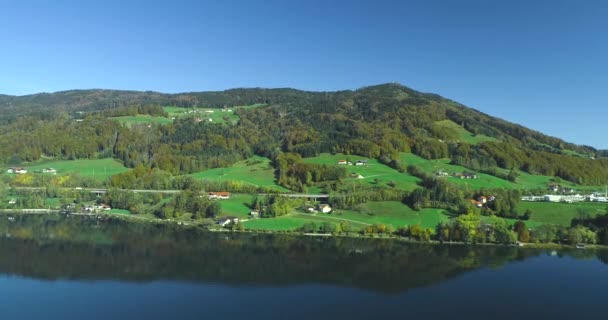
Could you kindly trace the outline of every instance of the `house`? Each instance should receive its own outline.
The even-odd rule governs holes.
[[[223,217],[218,220],[218,224],[223,227],[229,226],[229,225],[238,223],[239,221],[239,219],[235,217]]]
[[[347,163],[347,161],[345,160],[338,160],[337,164],[340,165],[346,165]]]
[[[318,210],[324,213],[329,213],[333,210],[332,209],[328,204],[319,204],[318,206]]]
[[[483,203],[481,204],[486,204],[488,202],[488,198],[484,196],[480,196],[477,200],[477,201]]]
[[[464,172],[462,173],[455,173],[454,176],[455,177],[462,179],[477,179],[477,175],[473,173]]]
[[[45,168],[44,170],[43,168],[43,173],[56,174],[57,172],[57,170],[53,168]]]
[[[100,205],[95,206],[95,210],[101,210],[106,211],[111,210],[111,207],[108,205],[104,204],[100,204]]]
[[[8,201],[8,204],[12,204],[10,205],[15,204],[16,204],[16,199],[12,198]]]
[[[252,210],[250,213],[250,216],[253,218],[259,218],[260,216],[260,212],[256,210]]]
[[[359,166],[363,165],[367,165],[368,163],[368,161],[366,160],[357,160],[355,163],[355,165]]]
[[[313,207],[309,207],[308,206],[307,211],[311,213],[315,213],[318,211]]]
[[[211,199],[221,199],[219,200],[226,199],[230,199],[230,192],[209,192],[208,194],[208,198]]]
[[[450,175],[446,172],[442,170],[440,170],[436,172],[436,175],[439,177],[443,177],[448,176]]]
[[[550,191],[554,192],[558,192],[560,188],[561,187],[557,184],[550,184],[548,188],[549,188]]]
[[[12,167],[7,170],[7,173],[22,174],[28,173],[27,172],[27,170],[25,168],[21,167]]]

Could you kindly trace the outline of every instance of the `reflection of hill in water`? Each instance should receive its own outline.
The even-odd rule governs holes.
[[[314,283],[356,287],[386,292],[400,292],[410,288],[434,284],[476,268],[497,266],[532,255],[536,255],[541,251],[519,250],[515,248],[450,246],[407,244],[399,241],[341,238],[305,238],[296,236],[216,233],[201,231],[194,228],[184,229],[169,225],[155,225],[147,223],[129,223],[114,219],[96,219],[76,217],[23,216],[10,223],[5,216],[0,216],[0,234],[11,236],[0,240],[0,273],[48,279],[111,279],[131,281],[145,281],[162,279],[213,282],[235,285],[284,285]]]

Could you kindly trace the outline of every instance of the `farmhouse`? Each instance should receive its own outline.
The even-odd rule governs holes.
[[[227,226],[231,224],[235,224],[239,222],[239,219],[235,217],[223,217],[225,218],[221,218],[218,220],[218,224],[223,227]]]
[[[57,170],[53,168],[45,168],[44,170],[43,168],[43,173],[56,174],[57,172]]]
[[[453,176],[457,178],[464,179],[476,179],[478,178],[476,174],[467,172],[462,172],[464,173],[455,173]]]
[[[25,168],[21,167],[12,167],[7,170],[7,173],[22,174],[28,173],[27,172],[27,170]]]
[[[340,160],[336,163],[339,165],[345,165],[347,164],[347,160]]]
[[[226,199],[230,199],[230,192],[209,192],[208,194],[208,198],[211,199],[219,199],[221,200]]]
[[[259,218],[260,216],[260,212],[256,210],[252,210],[250,213],[250,216],[253,218]]]
[[[355,163],[355,165],[359,166],[363,165],[367,165],[368,163],[368,161],[366,160],[357,160]]]
[[[333,210],[332,209],[328,204],[319,204],[318,206],[318,210],[324,213],[329,213]]]

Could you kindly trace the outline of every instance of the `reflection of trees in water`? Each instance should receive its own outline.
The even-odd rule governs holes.
[[[387,292],[400,292],[410,288],[432,284],[481,267],[496,267],[542,253],[543,251],[518,249],[513,247],[409,244],[400,241],[345,238],[307,238],[285,235],[216,233],[192,228],[184,228],[172,225],[130,222],[106,217],[98,218],[47,216],[17,216],[13,222],[0,215],[0,234],[12,236],[0,241],[0,257],[11,257],[0,259],[0,272],[47,279],[65,278],[74,279],[114,279],[136,281],[162,279],[215,282],[237,285],[247,284],[282,285],[305,283],[320,283],[364,288]],[[594,256],[590,251],[578,250],[567,254]]]

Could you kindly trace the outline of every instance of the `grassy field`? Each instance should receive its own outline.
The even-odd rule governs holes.
[[[241,219],[245,219],[249,218],[249,214],[252,210],[247,205],[251,204],[255,196],[249,195],[240,194],[238,195],[232,195],[230,199],[222,200],[218,200],[222,209],[222,213],[220,217],[232,216],[237,217]]]
[[[440,209],[423,209],[417,212],[400,202],[396,201],[392,201],[378,202],[374,201],[365,204],[360,211],[338,210],[331,216],[341,218],[371,224],[383,224],[392,225],[396,228],[403,226],[418,224],[426,228],[434,228],[440,222],[449,219],[448,213]]]
[[[570,226],[572,218],[578,217],[581,212],[594,216],[598,214],[605,214],[608,207],[608,204],[583,202],[570,204],[562,203],[538,202],[525,202],[521,201],[518,206],[518,211],[523,214],[528,209],[533,213],[529,222],[540,224],[552,224],[566,226]]]
[[[229,124],[234,124],[240,119],[235,113],[236,110],[243,109],[251,109],[266,106],[263,104],[253,104],[255,105],[241,106],[237,106],[229,108],[183,108],[172,106],[166,106],[162,108],[168,115],[168,117],[156,117],[148,115],[124,116],[112,118],[128,126],[151,124],[168,124],[172,123],[174,119],[185,117],[192,117],[199,118],[203,121],[212,123]]]
[[[488,141],[496,141],[497,139],[485,135],[479,134],[481,135],[475,135],[456,123],[450,120],[435,121],[435,125],[439,127],[447,128],[451,131],[455,133],[458,140],[459,141],[465,142],[473,145]]]
[[[128,210],[122,209],[112,209],[107,212],[113,214],[129,215],[132,213]]]
[[[28,165],[25,166],[29,172],[40,172],[46,168],[53,168],[57,170],[57,175],[61,175],[74,172],[78,172],[81,176],[94,178],[98,180],[104,180],[115,174],[121,173],[129,170],[116,160],[109,158],[105,158],[103,159],[93,159],[67,160],[47,161],[40,163]]]
[[[318,218],[313,216],[295,215],[289,215],[291,216],[286,216],[274,218],[270,218],[256,219],[245,221],[243,224],[246,229],[257,230],[270,230],[274,231],[289,230],[295,230],[310,222],[321,223],[327,222],[328,223],[334,223],[321,217]]]
[[[274,168],[272,167],[268,158],[258,156],[254,156],[246,160],[235,163],[233,166],[226,168],[220,168],[212,169],[192,174],[195,179],[205,179],[213,181],[239,181],[256,186],[271,188],[280,191],[288,191],[288,190],[276,184],[274,174]]]
[[[348,169],[349,174],[358,174],[364,178],[356,178],[350,177],[344,180],[348,183],[359,183],[371,185],[380,184],[385,185],[393,180],[397,188],[404,190],[411,190],[417,187],[416,183],[421,180],[406,173],[401,173],[390,167],[380,163],[376,160],[358,156],[339,154],[322,154],[318,156],[304,159],[304,163],[333,165],[338,166],[337,162],[340,160],[346,160],[354,163],[358,160],[367,160],[369,165],[361,166],[355,166],[341,165]]]
[[[404,226],[418,224],[426,228],[434,228],[440,222],[449,219],[449,215],[445,211],[438,209],[424,209],[418,212],[413,210],[401,203],[396,201],[388,201],[386,202],[370,202],[364,205],[360,211],[342,210],[337,210],[331,214],[316,213],[318,214],[298,213],[295,212],[287,216],[272,218],[255,219],[244,222],[244,226],[249,229],[268,230],[295,230],[302,226],[308,222],[321,223],[327,222],[332,224],[343,223],[350,225],[352,230],[359,230],[364,227],[375,224],[380,224],[391,225],[396,228]]]
[[[518,188],[518,185],[506,180],[501,179],[491,175],[476,172],[461,166],[449,164],[450,159],[428,160],[411,153],[401,153],[401,160],[407,165],[414,165],[420,168],[428,174],[436,174],[437,171],[442,170],[445,172],[450,173],[475,172],[479,179],[461,179],[453,177],[445,177],[449,181],[456,184],[468,187],[472,189],[489,188]]]

